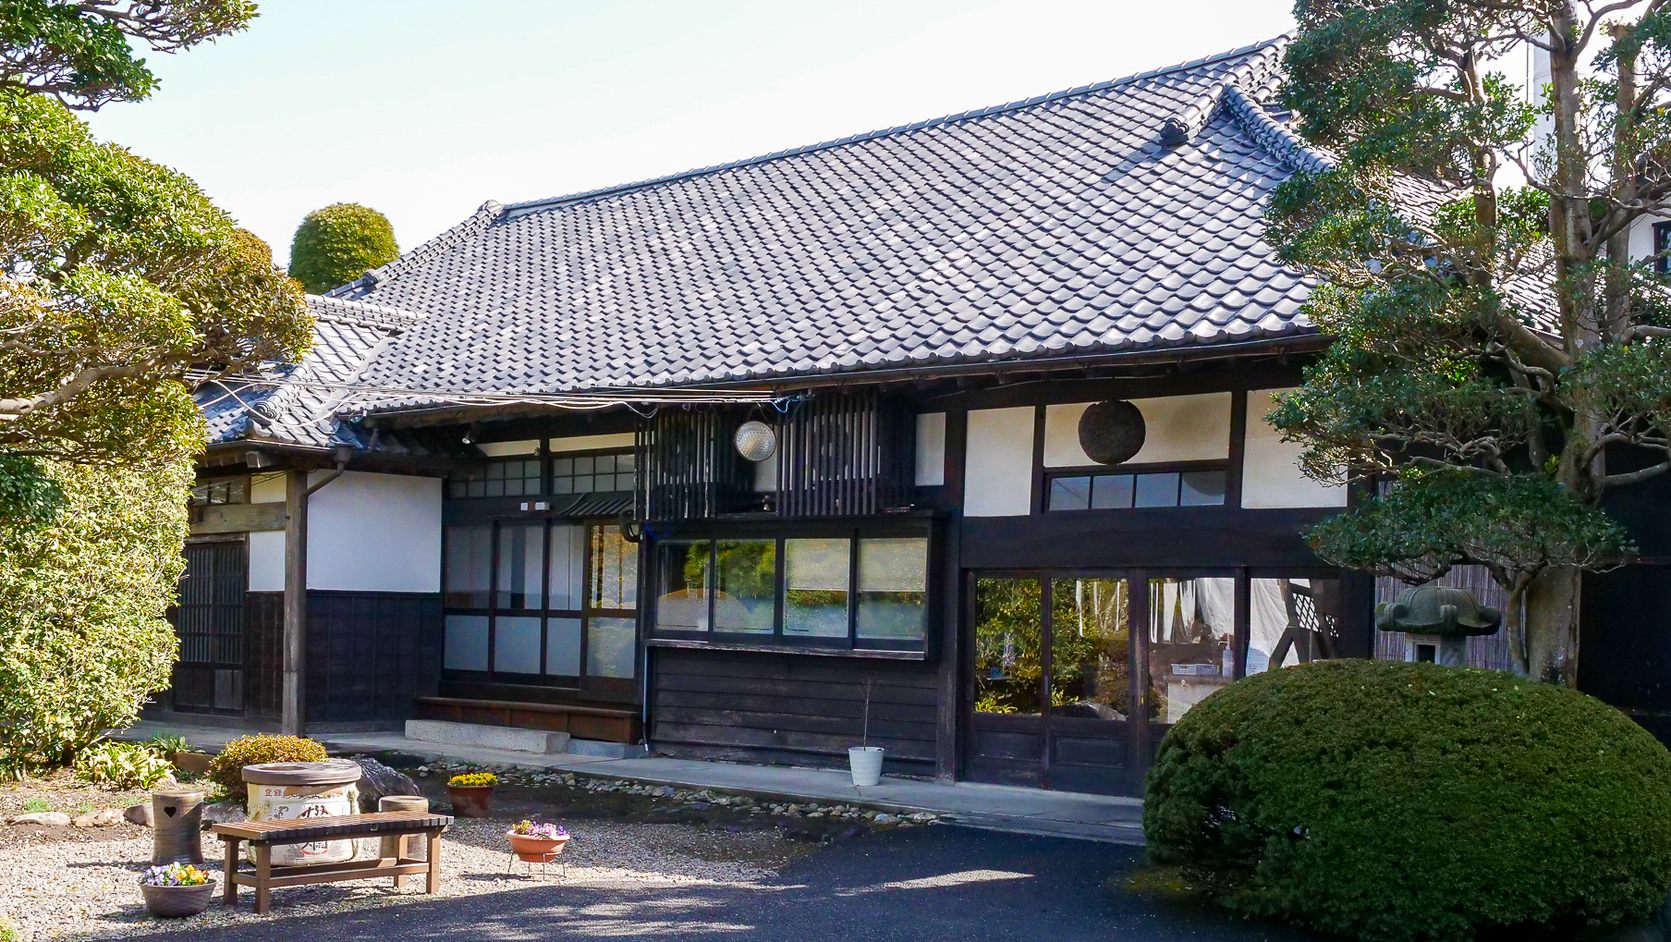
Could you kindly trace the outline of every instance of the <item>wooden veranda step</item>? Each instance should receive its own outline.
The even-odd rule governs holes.
[[[640,741],[640,715],[637,710],[584,705],[438,697],[415,698],[416,718],[568,733],[572,738],[607,742],[634,743]]]

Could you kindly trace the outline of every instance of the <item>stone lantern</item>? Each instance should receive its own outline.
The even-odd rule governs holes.
[[[1428,584],[1405,589],[1392,601],[1379,604],[1376,609],[1376,625],[1380,630],[1406,632],[1415,646],[1417,660],[1462,667],[1465,659],[1466,637],[1491,635],[1501,628],[1502,613],[1492,607],[1481,605],[1472,594],[1462,589]]]

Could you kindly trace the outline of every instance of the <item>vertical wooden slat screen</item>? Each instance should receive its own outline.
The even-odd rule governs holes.
[[[871,391],[855,394],[812,397],[795,403],[786,414],[758,416],[739,411],[663,410],[641,428],[638,441],[641,481],[636,508],[641,519],[662,520],[703,518],[760,507],[760,496],[752,492],[753,469],[736,455],[731,441],[738,425],[754,416],[773,424],[778,437],[776,513],[789,517],[871,516],[910,505],[914,466],[915,420],[911,411]]]

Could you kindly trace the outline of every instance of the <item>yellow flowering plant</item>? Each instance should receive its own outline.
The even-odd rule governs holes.
[[[484,773],[471,773],[456,775],[449,779],[448,785],[452,787],[472,787],[495,786],[498,780],[495,774],[482,772]]]

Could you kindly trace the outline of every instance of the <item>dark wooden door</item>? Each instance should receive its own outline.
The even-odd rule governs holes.
[[[244,629],[248,579],[246,547],[242,541],[192,543],[185,546],[186,570],[179,584],[179,601],[171,615],[180,642],[180,653],[172,674],[171,701],[178,711],[242,714],[244,706]]]

